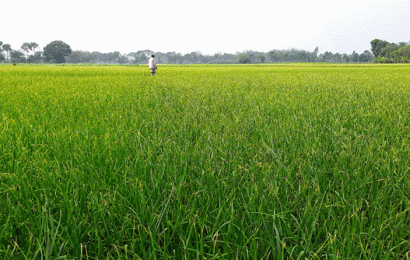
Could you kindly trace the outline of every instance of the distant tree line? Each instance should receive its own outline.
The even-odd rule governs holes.
[[[4,45],[2,41],[0,41],[0,62],[29,62],[31,63],[40,62],[41,57],[43,52],[39,52],[35,50],[38,48],[38,44],[34,42],[30,43],[23,43],[19,50],[14,50],[12,49],[10,44],[5,44]],[[32,52],[31,56],[28,52]],[[23,52],[24,50],[25,54]]]
[[[374,39],[371,43],[371,49],[375,57],[375,62],[380,63],[410,63],[410,44],[405,42],[399,42],[398,44],[394,43],[390,43],[386,41],[378,39]]]
[[[361,54],[354,52],[351,54],[343,54],[328,52],[318,55],[318,47],[312,52],[294,49],[288,50],[273,50],[269,52],[260,52],[250,50],[234,54],[224,53],[217,53],[213,55],[205,55],[198,51],[184,54],[173,52],[162,53],[149,50],[143,50],[123,55],[119,52],[103,53],[98,52],[74,51],[67,57],[67,63],[103,63],[126,64],[146,64],[151,54],[155,53],[156,62],[160,64],[243,64],[268,63],[293,62],[330,62],[334,63],[365,62],[370,62],[375,58],[369,50]]]
[[[250,51],[238,54],[238,63],[263,63],[267,62],[271,63],[290,62],[316,62],[339,63],[364,63],[371,62],[374,57],[371,52],[366,50],[361,54],[359,54],[354,51],[350,54],[342,53],[344,54],[328,52],[318,54],[319,51],[317,47],[313,52],[311,52],[304,50],[290,49],[292,50],[273,50],[267,53],[263,53]]]
[[[41,63],[45,62],[54,63],[65,63],[66,59],[72,52],[70,46],[65,43],[61,41],[54,41],[50,43],[45,47],[43,51],[35,51],[40,46],[34,42],[29,43],[27,42],[22,44],[19,50],[13,50],[10,44],[4,44],[0,40],[0,62],[5,62],[28,63]],[[6,55],[2,55],[4,51]]]
[[[350,54],[346,54],[327,52],[319,54],[319,49],[317,48],[312,52],[304,50],[290,49],[292,50],[272,50],[268,52],[261,52],[249,50],[233,54],[220,52],[213,55],[205,55],[198,51],[185,54],[173,52],[160,53],[149,50],[142,50],[126,54],[122,54],[118,51],[106,53],[83,51],[78,50],[72,51],[69,45],[61,41],[53,41],[46,46],[43,51],[36,51],[39,45],[35,42],[29,43],[23,43],[19,50],[13,50],[9,44],[4,44],[0,40],[0,62],[35,63],[67,63],[74,64],[83,63],[106,64],[146,64],[151,54],[155,53],[156,62],[160,64],[242,64],[269,63],[300,62],[352,63],[385,62],[409,62],[410,52],[410,46],[406,43],[402,43],[396,44],[376,39],[371,42],[371,52],[367,50],[360,54],[354,51]]]
[[[84,63],[127,64],[146,64],[151,54],[155,54],[155,59],[157,63],[162,64],[201,64],[224,63],[237,63],[237,54],[218,53],[214,55],[205,55],[198,51],[184,54],[173,52],[168,52],[164,53],[160,52],[155,52],[151,50],[140,50],[140,51],[123,54],[117,51],[115,52],[106,53],[82,51],[73,51],[67,58],[67,63]]]

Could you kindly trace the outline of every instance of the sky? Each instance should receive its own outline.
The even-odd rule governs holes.
[[[147,49],[157,52],[175,51],[183,54],[201,50],[202,54],[233,53],[249,50],[265,52],[275,49],[301,49],[312,51],[318,46],[320,54],[326,51],[343,53],[362,52],[370,49],[370,41],[377,38],[391,42],[410,42],[410,0],[345,0],[341,1],[327,0],[285,0],[281,1],[265,0],[240,1],[236,0],[155,0],[151,1],[131,0],[104,1],[98,0],[76,0],[66,1],[44,0],[22,0],[18,1],[6,1],[0,5],[0,42],[11,44],[12,49],[19,49],[24,42],[37,42],[41,49],[54,40],[60,40],[68,44],[74,50],[109,52],[118,51],[123,54]]]

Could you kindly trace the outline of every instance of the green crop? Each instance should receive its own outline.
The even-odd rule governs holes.
[[[406,65],[365,65],[279,64],[251,66],[159,66],[158,75],[152,78],[147,67],[97,66],[0,66],[0,258],[5,259],[364,259],[409,258],[410,252],[410,67]]]

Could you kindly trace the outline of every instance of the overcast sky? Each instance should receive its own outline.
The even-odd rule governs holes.
[[[13,49],[19,49],[23,42],[37,42],[42,48],[53,40],[61,40],[71,46],[72,50],[78,50],[108,52],[117,51],[124,53],[147,49],[159,52],[174,51],[184,53],[199,51],[209,55],[218,52],[234,53],[238,51],[251,50],[266,52],[275,49],[287,49],[294,48],[312,51],[318,45],[320,54],[326,51],[345,53],[370,51],[370,40],[377,38],[393,42],[410,42],[410,0],[345,0],[341,1],[327,0],[285,0],[281,1],[267,0],[240,1],[236,0],[209,0],[205,1],[181,0],[118,0],[114,1],[86,0],[57,1],[53,0],[24,0],[14,1],[10,0],[0,3],[0,41],[11,44]]]

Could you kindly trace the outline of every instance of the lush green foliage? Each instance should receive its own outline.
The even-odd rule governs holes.
[[[20,50],[12,50],[10,44],[4,44],[3,48],[7,53],[8,57],[6,61],[21,63],[44,63],[42,62],[77,64],[142,64],[146,65],[148,60],[153,53],[158,64],[251,64],[278,63],[312,62],[327,63],[367,63],[374,60],[374,56],[367,50],[360,54],[353,51],[352,54],[343,53],[343,54],[326,51],[320,55],[318,46],[313,52],[309,51],[296,49],[284,50],[279,50],[275,49],[268,52],[264,52],[248,50],[243,52],[237,52],[236,54],[219,52],[212,55],[203,54],[199,51],[184,54],[180,53],[172,52],[163,53],[150,50],[140,50],[136,52],[131,52],[127,54],[122,54],[117,51],[106,53],[83,51],[78,50],[72,51],[68,45],[60,41],[54,41],[47,45],[44,51],[36,51],[38,44],[34,42],[28,43],[24,43],[21,47],[26,53],[26,58]],[[30,49],[33,55],[28,55]],[[1,58],[1,46],[0,48],[0,60]],[[10,51],[13,55],[9,56]]]
[[[404,42],[400,42],[399,44],[394,43],[390,43],[386,41],[383,41],[376,39],[371,42],[373,52],[376,57],[375,62],[378,63],[410,63],[410,47],[409,43]]]
[[[384,48],[391,43],[388,42],[383,40],[377,39],[375,39],[371,41],[371,50],[375,56],[376,58],[380,56],[383,48]]]
[[[49,61],[59,63],[64,63],[65,61],[65,57],[72,53],[72,51],[69,45],[61,41],[56,40],[50,43],[44,47],[44,53],[43,53],[45,61]],[[27,50],[32,47],[29,43],[25,43],[27,44]]]
[[[410,246],[410,180],[410,106],[410,67],[405,65],[302,65],[230,66],[161,66],[156,77],[150,77],[147,67],[37,66],[0,66],[0,259],[55,259],[66,256],[71,259],[140,259],[219,259],[313,259],[404,258],[409,256]]]
[[[401,46],[397,45],[391,45],[383,49],[387,55],[379,57],[374,60],[378,63],[409,63],[410,61],[410,45]]]

